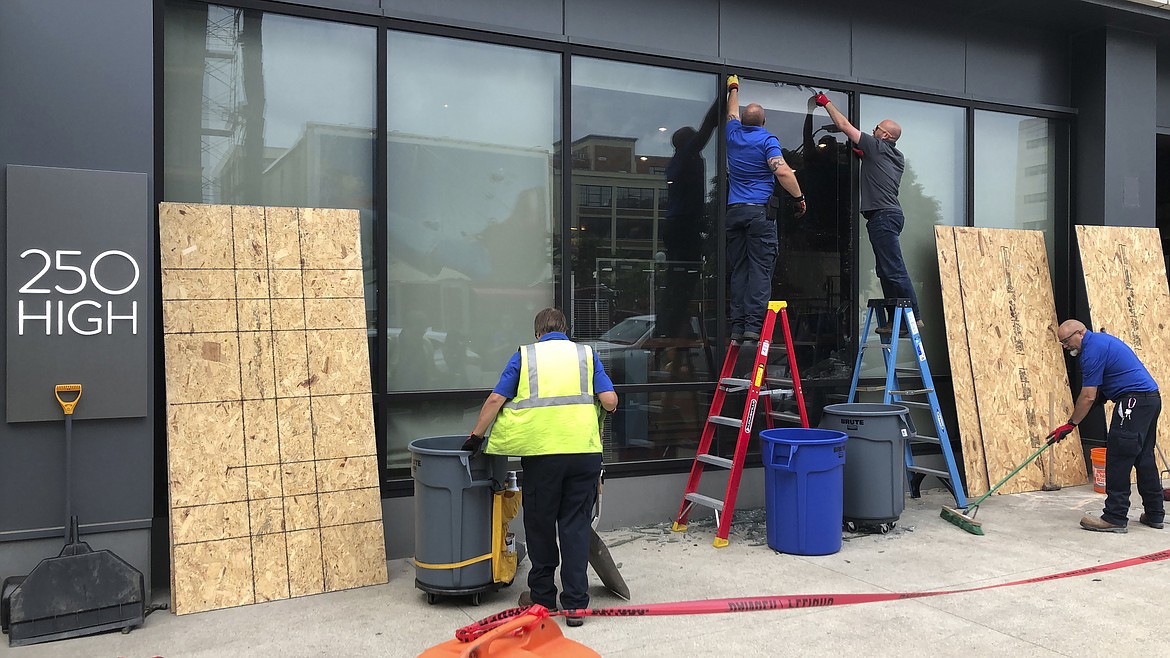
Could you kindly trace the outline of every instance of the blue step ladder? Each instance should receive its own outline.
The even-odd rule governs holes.
[[[855,402],[858,391],[883,391],[883,404],[896,404],[911,408],[930,409],[937,435],[929,436],[918,434],[907,441],[905,449],[905,462],[912,498],[921,497],[920,484],[926,476],[935,476],[948,488],[960,508],[966,507],[967,502],[942,414],[911,302],[907,299],[869,299],[868,312],[859,340],[859,348],[848,399],[849,404]],[[885,384],[878,386],[858,386],[862,362],[867,346],[881,346],[886,374]],[[913,443],[938,445],[946,463],[947,471],[920,466],[915,463],[912,447]],[[917,368],[897,368],[898,346],[901,338],[910,338],[916,356]],[[899,375],[921,378],[922,388],[903,388],[899,381]],[[879,342],[869,341],[875,318],[880,329],[877,333]],[[926,396],[926,401],[906,400],[906,396],[917,397]],[[888,312],[893,307],[892,327]]]

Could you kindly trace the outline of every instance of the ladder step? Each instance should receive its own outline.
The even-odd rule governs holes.
[[[913,442],[930,443],[938,445],[941,445],[941,441],[939,437],[930,436],[924,435],[917,435],[910,440]]]
[[[883,385],[874,385],[872,386],[858,386],[854,389],[857,391],[864,392],[870,392],[885,391],[886,387]]]
[[[728,469],[732,468],[733,464],[732,460],[708,454],[705,454],[696,456],[696,460],[710,465]]]
[[[718,385],[725,387],[726,392],[736,392],[746,390],[750,385],[750,379],[732,378],[721,378]]]
[[[897,395],[920,395],[934,392],[935,388],[925,388],[923,389],[889,390],[890,394]]]
[[[911,466],[906,469],[912,472],[925,474],[926,475],[932,475],[948,481],[950,480],[950,474],[946,471],[945,471],[917,466]]]
[[[799,423],[802,421],[798,413],[774,411],[769,413],[769,417],[780,420],[783,420],[791,422]]]
[[[742,427],[742,420],[738,418],[734,418],[716,415],[708,417],[708,421],[715,424],[738,428]]]
[[[696,493],[686,493],[684,499],[696,504],[715,509],[717,511],[723,511],[724,505],[723,501],[711,497]]]
[[[777,385],[791,387],[793,384],[793,380],[790,378],[778,377],[766,377],[765,381],[772,385]]]
[[[759,391],[761,396],[770,396],[774,398],[782,398],[791,397],[794,393],[793,389],[787,388],[777,388],[775,389],[763,390]]]
[[[900,374],[917,375],[921,375],[920,369],[915,367],[896,367],[895,372]]]
[[[932,405],[928,402],[910,401],[906,401],[905,400],[896,402],[896,404],[910,408],[932,409]]]

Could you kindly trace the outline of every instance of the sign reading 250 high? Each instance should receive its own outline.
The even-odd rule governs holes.
[[[82,383],[85,388],[85,404],[78,406],[75,419],[145,416],[149,401],[152,267],[148,260],[151,228],[146,174],[19,166],[7,167],[7,278],[4,292],[6,313],[6,421],[14,422],[60,419],[61,411],[52,393],[55,383]]]

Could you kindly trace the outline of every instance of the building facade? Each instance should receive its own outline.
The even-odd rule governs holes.
[[[607,525],[666,519],[676,508],[727,340],[724,240],[724,78],[741,75],[741,102],[760,102],[806,194],[810,212],[799,220],[782,211],[774,296],[791,304],[797,355],[813,412],[848,389],[859,320],[867,298],[880,296],[870,246],[857,212],[859,164],[825,112],[808,102],[814,90],[826,92],[863,131],[888,117],[901,123],[907,168],[900,196],[908,218],[901,244],[923,307],[925,344],[945,401],[949,380],[932,225],[1027,228],[1045,232],[1060,315],[1084,309],[1070,238],[1073,224],[1168,227],[1159,182],[1170,168],[1170,11],[1158,0],[1051,0],[945,3],[917,0],[823,4],[804,0],[580,0],[417,3],[404,0],[224,0],[10,0],[0,4],[0,163],[144,174],[147,200],[127,230],[149,246],[140,272],[145,292],[139,332],[127,348],[145,361],[135,409],[77,423],[76,510],[92,545],[112,548],[148,573],[166,574],[166,434],[156,205],[161,201],[359,209],[374,409],[389,554],[400,558],[414,550],[408,443],[418,437],[466,433],[510,354],[530,337],[534,312],[555,304],[570,316],[573,338],[595,345],[623,400],[606,431],[605,456],[610,479]],[[8,413],[0,431],[0,575],[25,573],[59,543],[64,484],[60,422],[17,417],[12,372],[3,382]],[[22,284],[1,273],[11,339]],[[745,481],[741,506],[762,501],[757,468]],[[72,254],[96,247],[64,241],[58,249]],[[0,179],[0,197],[9,200],[11,174]],[[15,363],[9,341],[1,346],[8,369]]]

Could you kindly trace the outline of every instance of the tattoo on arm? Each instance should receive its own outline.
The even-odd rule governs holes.
[[[781,167],[785,164],[783,158],[779,157],[776,157],[769,159],[768,164],[772,172],[774,173],[778,172]]]

